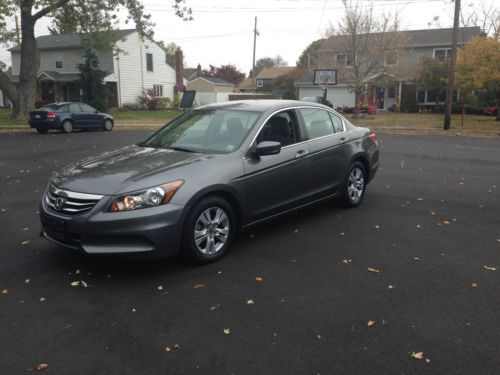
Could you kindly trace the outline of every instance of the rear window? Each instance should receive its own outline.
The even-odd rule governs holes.
[[[64,105],[56,104],[48,104],[38,109],[42,111],[44,110],[49,111],[59,111],[65,107]]]

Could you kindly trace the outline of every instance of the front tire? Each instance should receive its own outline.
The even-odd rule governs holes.
[[[111,120],[107,119],[108,120],[105,120],[103,128],[106,131],[111,131],[113,128],[113,122]]]
[[[188,259],[197,263],[208,263],[216,261],[223,257],[228,250],[236,232],[236,223],[233,209],[227,201],[217,196],[205,197],[195,205],[187,216],[184,227],[183,234],[182,252]]]
[[[366,173],[365,168],[363,164],[359,162],[356,162],[351,165],[342,189],[342,203],[347,207],[355,207],[359,205],[363,199],[366,187]]]
[[[72,132],[73,130],[73,125],[71,121],[67,120],[65,120],[62,124],[61,131],[64,133],[68,134]]]

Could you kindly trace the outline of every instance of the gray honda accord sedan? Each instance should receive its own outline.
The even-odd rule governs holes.
[[[61,245],[93,254],[117,254],[153,256],[165,256],[180,253],[198,262],[210,262],[221,258],[227,251],[238,230],[325,199],[337,197],[347,206],[354,207],[362,201],[366,186],[374,176],[379,165],[379,149],[376,135],[366,128],[357,127],[329,107],[313,103],[278,100],[257,100],[222,103],[204,106],[184,113],[160,129],[143,142],[76,162],[53,174],[41,201],[40,214],[43,237]]]

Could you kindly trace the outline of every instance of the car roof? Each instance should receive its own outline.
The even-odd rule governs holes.
[[[302,106],[314,106],[320,108],[324,108],[324,106],[316,103],[310,102],[291,100],[262,99],[258,100],[245,100],[233,101],[221,103],[216,103],[202,106],[197,109],[225,109],[240,110],[264,112],[278,110],[291,107]]]

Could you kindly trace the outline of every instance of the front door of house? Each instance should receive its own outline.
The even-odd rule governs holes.
[[[385,87],[376,87],[375,90],[375,102],[377,109],[384,109],[385,93]]]

